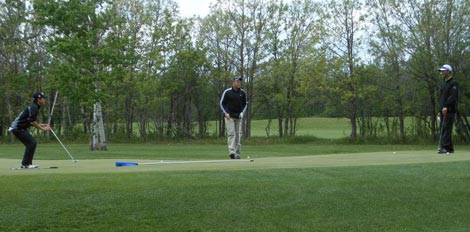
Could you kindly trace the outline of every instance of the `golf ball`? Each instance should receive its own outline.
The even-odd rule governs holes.
[[[250,156],[246,157],[249,159],[250,159]]]
[[[451,153],[447,152],[446,155],[447,153],[447,155]]]
[[[393,152],[393,154],[396,154],[396,152]]]

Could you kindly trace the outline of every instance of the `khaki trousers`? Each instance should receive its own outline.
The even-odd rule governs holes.
[[[225,118],[225,122],[227,131],[227,135],[228,145],[229,154],[240,154],[241,150],[242,127],[242,121],[241,119],[237,119],[231,118],[229,119]]]

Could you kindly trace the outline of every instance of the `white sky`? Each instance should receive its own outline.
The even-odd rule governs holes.
[[[180,8],[180,15],[183,17],[191,17],[195,15],[204,16],[208,14],[209,12],[209,4],[213,4],[217,1],[215,0],[175,0],[179,6]]]

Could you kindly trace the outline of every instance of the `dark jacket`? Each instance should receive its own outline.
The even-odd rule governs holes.
[[[458,111],[458,86],[457,81],[452,76],[451,78],[443,82],[443,83],[440,90],[439,103],[439,107],[438,109],[440,113],[444,107],[446,107],[448,113],[457,113]]]
[[[232,88],[227,88],[223,93],[221,97],[220,103],[220,107],[224,114],[228,113],[232,118],[240,118],[240,114],[245,112],[247,108],[247,99],[245,91],[241,89],[236,90]]]
[[[37,117],[40,107],[40,106],[37,102],[33,102],[32,104],[24,109],[11,124],[11,129],[28,129],[31,125],[32,122],[37,121]]]

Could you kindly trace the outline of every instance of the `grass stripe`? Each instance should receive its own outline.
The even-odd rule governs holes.
[[[42,167],[59,166],[59,170],[49,170],[45,169],[37,170],[21,170],[21,173],[33,174],[42,173],[108,173],[131,172],[154,171],[223,170],[230,170],[292,168],[334,167],[378,165],[414,164],[423,163],[470,161],[470,152],[462,152],[449,155],[439,155],[434,151],[429,150],[427,151],[379,152],[342,154],[288,157],[280,157],[262,158],[250,157],[256,162],[231,162],[227,159],[228,162],[199,162],[202,160],[193,160],[187,163],[181,160],[165,160],[121,159],[118,161],[129,161],[143,163],[156,163],[159,165],[151,165],[127,167],[115,167],[116,160],[108,159],[81,160],[77,163],[74,163],[70,160],[39,160],[34,163]],[[13,174],[18,174],[18,172],[11,172],[10,168],[18,166],[18,160],[8,159],[0,159],[0,175]],[[174,161],[176,163],[166,163]]]

